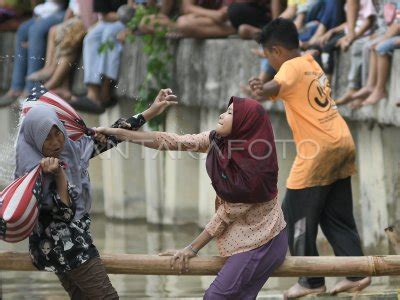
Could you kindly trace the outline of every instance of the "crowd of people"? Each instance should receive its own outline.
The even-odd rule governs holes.
[[[303,52],[311,53],[323,68],[330,80],[335,66],[336,52],[351,51],[351,61],[347,91],[336,100],[337,105],[347,105],[354,109],[374,104],[387,97],[386,87],[389,75],[393,51],[400,46],[400,1],[374,0],[336,0],[272,0],[228,1],[184,0],[180,2],[173,0],[150,1],[118,0],[107,1],[95,0],[48,0],[39,4],[37,0],[24,1],[2,0],[0,4],[0,31],[17,29],[11,88],[0,99],[0,106],[9,106],[19,99],[24,99],[32,88],[41,84],[70,102],[76,108],[82,111],[99,114],[116,102],[112,95],[113,83],[118,80],[121,53],[127,34],[152,34],[158,25],[168,29],[168,38],[222,38],[237,34],[241,39],[252,39],[257,41],[262,27],[278,17],[293,20],[299,33],[300,45]],[[88,92],[83,95],[73,95],[71,91],[71,72],[76,66],[82,50],[83,56],[84,81]],[[145,17],[134,32],[126,27],[127,22],[139,5],[158,8],[158,13]],[[264,82],[271,80],[276,72],[265,57],[261,49],[252,49],[255,55],[261,57],[259,78]],[[115,46],[100,54],[99,49],[105,42],[112,42]],[[251,96],[250,87],[242,86],[242,93]]]

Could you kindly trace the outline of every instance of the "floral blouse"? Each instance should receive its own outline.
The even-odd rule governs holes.
[[[77,194],[73,185],[68,184],[68,193],[71,199],[72,205],[68,206],[63,203],[55,190],[55,185],[51,188],[51,192],[54,205],[51,210],[40,209],[38,224],[29,238],[29,252],[31,256],[33,264],[40,270],[58,273],[63,273],[78,267],[85,262],[92,258],[100,256],[97,250],[93,243],[90,231],[90,219],[88,213],[78,220],[74,220],[75,212],[75,207],[74,202]]]
[[[215,201],[216,209],[216,213],[204,229],[217,240],[217,245],[221,256],[230,256],[239,253],[255,249],[267,243],[280,233],[287,226],[277,197],[269,202],[249,204],[247,203],[230,203],[225,201],[217,196]],[[207,152],[210,145],[209,135],[210,131],[197,134],[178,135],[178,134],[160,132],[156,134],[156,138],[153,142],[156,147],[161,150],[180,150],[196,152]]]
[[[39,200],[39,216],[37,225],[29,239],[29,247],[30,253],[33,263],[38,269],[57,273],[58,274],[67,272],[78,267],[90,259],[95,257],[99,257],[99,253],[93,243],[90,231],[91,220],[89,214],[85,212],[80,218],[77,212],[77,203],[78,193],[73,185],[68,184],[68,193],[71,200],[71,206],[64,205],[56,191],[55,182],[50,187],[50,191],[53,205],[49,206],[42,205]],[[137,130],[147,122],[142,115],[139,114],[127,119],[120,119],[113,124],[112,127],[121,127],[123,122],[129,124],[131,130]],[[93,157],[116,146],[120,141],[113,139],[106,145],[102,145],[94,141],[94,148],[88,147],[91,152],[90,156]],[[41,199],[40,195],[36,194],[37,199]],[[73,218],[77,215],[77,219]]]
[[[55,184],[51,188],[51,193],[54,205],[50,211],[39,207],[40,212],[37,226],[35,228],[29,239],[29,247],[30,253],[33,263],[38,269],[57,273],[58,274],[66,272],[78,267],[85,262],[92,258],[100,256],[97,250],[93,244],[90,229],[91,220],[88,214],[77,220],[74,220],[75,212],[75,208],[74,201],[76,200],[77,194],[73,185],[68,184],[68,192],[72,205],[68,206],[62,202],[55,189]]]

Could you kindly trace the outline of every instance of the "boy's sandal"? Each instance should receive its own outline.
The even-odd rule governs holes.
[[[83,112],[98,114],[101,114],[105,112],[105,108],[103,106],[96,103],[89,98],[85,96],[84,97],[80,97],[75,100],[77,101],[72,101],[70,104],[76,109]]]

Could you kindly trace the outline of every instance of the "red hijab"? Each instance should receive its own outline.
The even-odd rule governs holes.
[[[215,131],[211,131],[210,138],[211,145],[207,156],[206,167],[217,195],[227,202],[238,203],[258,203],[270,201],[276,197],[277,193],[277,187],[278,167],[274,136],[273,131],[267,111],[255,100],[232,97],[229,104],[233,103],[233,118],[232,131],[230,135],[226,137],[221,137],[217,135]]]

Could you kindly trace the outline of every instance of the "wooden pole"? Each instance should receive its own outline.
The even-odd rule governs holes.
[[[322,276],[332,277],[345,276],[381,276],[400,275],[400,255],[394,255],[390,256],[373,256],[351,257],[333,257],[329,256],[321,257],[287,257],[283,265],[273,273],[274,277]],[[179,275],[179,270],[172,270],[170,267],[170,257],[162,257],[155,255],[125,254],[102,254],[102,259],[109,274],[163,275]],[[32,264],[28,253],[4,252],[0,252],[0,270],[19,271],[34,271],[36,270]],[[216,275],[224,263],[226,259],[221,257],[198,257],[190,260],[190,271],[181,275]]]

